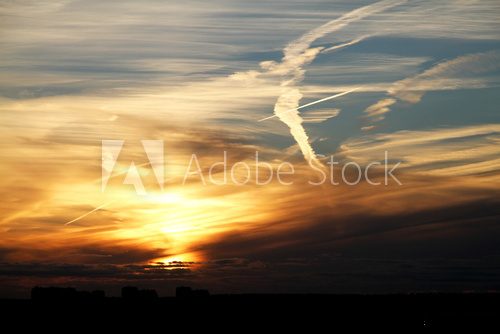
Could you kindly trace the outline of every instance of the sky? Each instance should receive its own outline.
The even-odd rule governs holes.
[[[497,291],[500,287],[500,113],[500,2],[493,0],[381,1],[293,0],[243,1],[239,0],[187,1],[0,0],[0,172],[0,297],[27,297],[33,285],[56,285],[103,290],[116,296],[123,285],[157,289],[161,295],[170,295],[179,284],[208,289],[213,293],[364,293]],[[357,173],[355,166],[370,168],[370,174]],[[162,141],[162,146],[149,146],[143,141]],[[110,150],[102,141],[115,141]]]

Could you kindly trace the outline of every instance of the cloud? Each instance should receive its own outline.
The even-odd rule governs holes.
[[[329,119],[330,119],[339,115],[340,111],[340,109],[333,109],[329,110],[324,110],[310,111],[305,113],[304,112],[302,117],[304,123],[320,123],[324,122]]]
[[[500,148],[497,144],[500,140],[500,124],[487,124],[483,125],[415,131],[403,131],[387,134],[379,134],[356,139],[350,139],[343,143],[339,151],[339,156],[362,163],[368,163],[375,160],[380,160],[386,150],[389,154],[391,161],[402,161],[401,168],[410,170],[414,173],[425,175],[444,176],[455,177],[468,175],[490,177],[495,179],[500,169]]]
[[[5,73],[0,82],[0,115],[1,171],[6,176],[1,180],[0,275],[4,292],[20,285],[30,287],[36,283],[116,286],[136,283],[168,289],[181,284],[197,283],[223,292],[306,291],[313,283],[317,292],[344,291],[365,286],[368,291],[388,291],[387,281],[413,287],[405,277],[432,279],[457,279],[465,275],[451,274],[450,261],[436,263],[388,260],[393,254],[446,254],[445,243],[453,254],[493,254],[498,249],[498,130],[494,125],[393,133],[346,140],[337,156],[365,163],[367,158],[380,160],[385,149],[404,162],[402,188],[339,187],[307,188],[309,168],[298,153],[300,148],[311,161],[315,155],[302,123],[322,122],[339,114],[337,109],[314,110],[287,118],[290,130],[278,122],[256,123],[259,117],[268,116],[272,105],[294,108],[303,97],[320,98],[364,84],[360,92],[369,93],[395,91],[368,111],[381,118],[393,105],[387,100],[416,101],[428,90],[489,87],[486,67],[475,73],[474,57],[414,76],[415,70],[434,58],[435,49],[415,52],[398,45],[387,54],[383,48],[394,41],[393,37],[433,39],[466,38],[456,42],[479,48],[498,38],[498,4],[490,2],[409,2],[394,8],[398,1],[384,1],[353,10],[354,2],[318,1],[315,7],[300,1],[247,2],[216,0],[215,4],[125,1],[118,3],[92,1],[36,1],[8,2],[1,25],[4,47],[0,51],[0,65]],[[298,183],[290,187],[202,187],[195,179],[178,188],[191,154],[197,152],[205,173],[212,163],[221,161],[223,150],[228,150],[229,162],[246,161],[251,167],[255,150],[274,165],[286,160],[293,162],[298,174]],[[145,168],[140,170],[151,197],[138,198],[115,177],[107,194],[100,194],[100,139],[125,139],[128,144],[118,168],[125,168],[131,160],[145,160],[144,152],[133,144],[143,139],[166,139],[168,194],[158,194],[153,175]],[[194,271],[188,263],[157,265],[148,262],[193,252],[204,265]],[[475,278],[477,286],[486,286],[484,276],[497,274],[485,265],[460,261]],[[117,202],[67,226],[63,224],[111,200]],[[362,42],[363,46],[351,52],[327,53]],[[390,84],[404,77],[410,79],[398,87]],[[291,41],[282,57],[279,46]],[[370,275],[378,279],[370,281],[359,278]],[[381,256],[377,261],[366,258],[374,254]],[[361,256],[344,260],[342,254]],[[472,74],[463,77],[461,67]],[[353,107],[348,100],[344,112]],[[360,101],[371,94],[359,94]],[[494,66],[497,58],[485,63]]]
[[[369,131],[375,129],[376,127],[372,125],[373,126],[365,126],[361,127],[361,130],[364,131]]]
[[[291,42],[284,48],[282,60],[280,64],[265,65],[273,72],[277,72],[284,77],[281,82],[282,92],[275,105],[274,110],[275,115],[290,128],[290,132],[298,144],[306,160],[311,165],[321,166],[311,145],[310,145],[308,136],[302,125],[303,120],[298,111],[288,111],[291,109],[299,107],[299,102],[302,96],[297,86],[302,80],[305,72],[302,67],[313,61],[324,48],[311,48],[311,44],[320,38],[344,27],[351,23],[362,19],[366,17],[404,3],[406,1],[398,1],[388,0],[379,2],[353,10],[336,19],[329,22],[304,34],[297,39]],[[352,45],[358,41],[353,41],[350,43],[346,43],[344,46]]]
[[[312,189],[304,188],[302,196],[280,197],[274,204],[283,208],[280,215],[263,225],[248,222],[211,238],[205,238],[191,245],[191,250],[209,255],[203,262],[131,264],[131,261],[143,261],[162,252],[139,248],[96,245],[79,249],[62,249],[60,258],[54,258],[53,253],[40,252],[40,259],[49,254],[50,261],[1,262],[0,277],[4,287],[10,284],[27,289],[36,284],[57,284],[80,286],[84,283],[106,289],[131,284],[147,285],[159,289],[162,294],[171,294],[175,286],[187,283],[208,288],[214,293],[249,292],[273,292],[272,287],[278,285],[286,292],[347,292],[382,293],[408,291],[417,287],[423,291],[451,289],[450,282],[454,280],[453,288],[489,288],[491,283],[486,277],[497,274],[498,226],[497,222],[500,215],[498,201],[492,197],[488,200],[477,195],[477,191],[486,185],[451,184],[442,179],[435,179],[432,186],[420,179],[414,180],[411,187],[387,190],[382,188],[360,190],[325,188],[324,191],[337,196],[335,203],[329,205],[323,201],[311,200]],[[20,249],[3,249],[0,253],[8,255],[27,251]],[[84,263],[66,263],[62,260],[73,258]],[[415,199],[425,195],[428,201],[416,203]],[[304,212],[308,213],[307,220],[302,220]],[[491,194],[498,194],[498,190],[490,189]],[[297,205],[300,201],[307,211]],[[411,283],[403,277],[412,277]],[[393,198],[399,198],[396,206]],[[458,268],[467,273],[457,272]]]
[[[396,97],[406,102],[413,103],[418,103],[426,91],[437,89],[456,89],[468,86],[466,79],[473,75],[488,73],[500,69],[500,52],[496,51],[473,54],[458,57],[454,59],[442,62],[415,76],[396,82],[388,91],[389,95]]]
[[[384,99],[380,100],[376,103],[368,107],[365,111],[366,112],[368,117],[379,116],[386,113],[390,111],[389,107],[395,103],[396,103],[396,100],[392,98],[386,98],[388,99]]]
[[[414,104],[420,102],[422,98],[427,91],[440,90],[449,90],[469,88],[481,88],[486,87],[489,80],[485,75],[500,69],[500,52],[496,51],[472,54],[462,56],[449,60],[441,62],[418,74],[393,83],[387,90],[387,94],[392,97],[382,99],[371,105],[365,109],[365,117],[371,118],[371,122],[377,122],[384,119],[386,113],[390,112],[390,106],[399,100]],[[484,75],[478,78],[477,75]]]
[[[294,61],[296,59],[304,56],[304,54],[313,42],[326,35],[343,28],[351,23],[358,21],[364,18],[402,4],[407,1],[393,0],[383,0],[376,3],[355,9],[347,13],[336,19],[330,21],[308,32],[290,43],[284,50],[284,60]]]

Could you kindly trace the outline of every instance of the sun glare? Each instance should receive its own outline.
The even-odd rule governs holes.
[[[177,193],[168,192],[170,193],[167,193],[151,195],[150,198],[151,201],[157,203],[169,204],[173,204],[180,203],[184,201],[184,197]]]
[[[190,264],[199,263],[202,259],[200,255],[195,253],[185,253],[181,254],[173,255],[171,256],[158,258],[151,261],[150,263],[155,264],[161,264],[170,265],[178,263],[181,264]]]

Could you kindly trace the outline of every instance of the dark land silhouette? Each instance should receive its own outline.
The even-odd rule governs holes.
[[[279,328],[292,328],[299,326],[311,329],[315,328],[362,327],[395,327],[401,329],[426,328],[471,328],[500,326],[500,294],[495,293],[475,294],[437,294],[349,295],[291,294],[236,294],[232,295],[210,294],[207,290],[195,289],[186,286],[176,288],[176,297],[159,297],[155,290],[143,290],[132,286],[122,287],[121,297],[107,297],[103,291],[79,291],[73,288],[51,287],[34,287],[31,291],[31,300],[0,300],[3,317],[20,314],[39,323],[54,321],[83,321],[88,322],[113,320],[122,325],[144,318],[155,319],[160,322],[166,319],[198,326],[214,322],[222,326],[235,321],[245,328],[256,328],[273,325]]]

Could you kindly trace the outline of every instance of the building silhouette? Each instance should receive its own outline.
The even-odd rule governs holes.
[[[190,287],[182,286],[176,288],[176,297],[179,298],[201,297],[207,297],[210,295],[208,290],[199,289],[195,290],[194,290]]]
[[[121,292],[121,296],[123,299],[130,300],[153,300],[158,298],[158,295],[156,291],[152,289],[139,289],[136,287],[131,286],[127,286],[122,288]]]
[[[65,288],[59,287],[41,287],[37,286],[31,289],[31,299],[35,301],[86,301],[101,300],[105,299],[105,292],[101,290],[90,291],[78,291],[74,288],[69,287]]]

